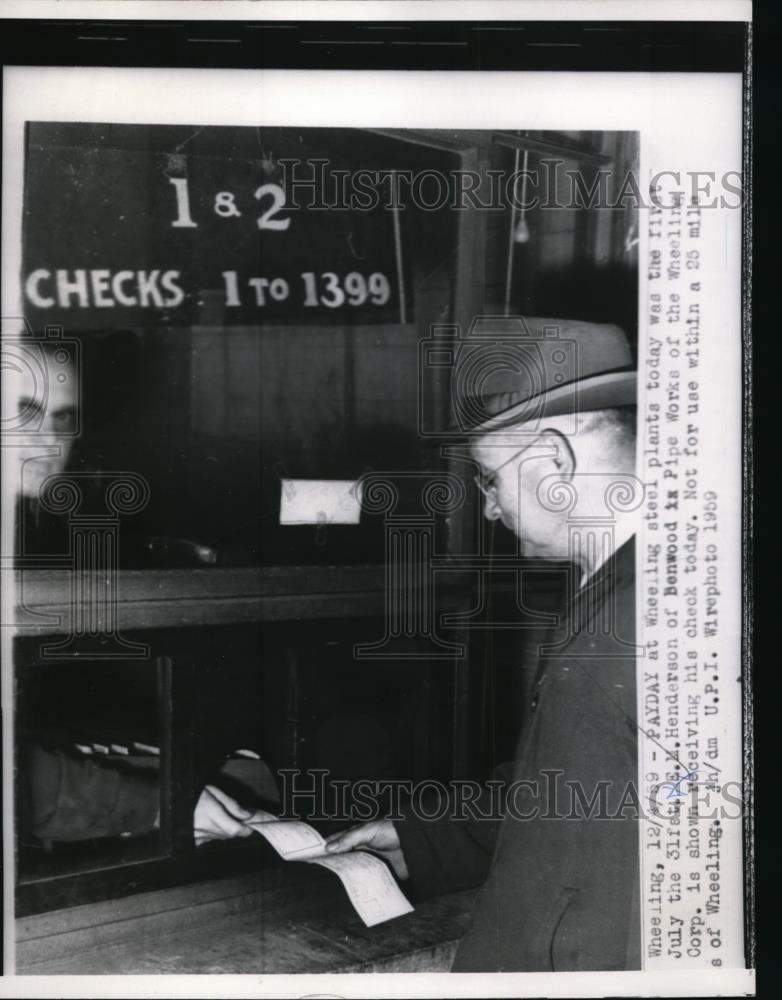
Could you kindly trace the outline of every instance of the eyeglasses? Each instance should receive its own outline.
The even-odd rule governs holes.
[[[498,472],[507,465],[534,445],[541,435],[538,435],[527,445],[513,454],[506,460],[486,475],[482,473],[474,476],[473,481],[482,494],[489,500],[494,503],[497,498],[497,485],[496,481]]]

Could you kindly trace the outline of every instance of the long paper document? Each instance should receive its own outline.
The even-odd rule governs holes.
[[[399,888],[385,863],[370,853],[360,850],[339,854],[327,854],[325,842],[319,833],[306,823],[296,820],[281,820],[269,813],[258,811],[245,823],[264,837],[284,860],[318,864],[334,872],[340,879],[354,907],[366,926],[372,926],[413,911],[412,906]]]

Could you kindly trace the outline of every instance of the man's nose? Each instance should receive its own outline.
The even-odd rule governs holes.
[[[496,499],[494,496],[486,496],[484,503],[484,517],[491,521],[499,519],[501,516],[501,511]]]

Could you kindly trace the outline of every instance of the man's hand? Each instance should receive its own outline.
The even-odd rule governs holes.
[[[384,819],[370,822],[330,836],[326,840],[326,849],[328,853],[342,853],[358,848],[367,848],[389,861],[397,875],[402,879],[409,879],[409,872],[400,845],[399,837],[391,820]]]
[[[244,825],[244,821],[252,817],[254,813],[244,809],[231,797],[215,786],[207,785],[203,790],[195,807],[193,821],[196,847],[210,840],[250,836],[253,831],[249,826]]]

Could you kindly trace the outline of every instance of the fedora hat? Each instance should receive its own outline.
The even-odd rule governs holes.
[[[637,377],[631,349],[624,331],[618,325],[539,317],[488,317],[474,321],[467,337],[460,343],[452,377],[452,415],[461,428],[483,433],[551,416],[637,404]]]

